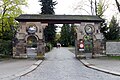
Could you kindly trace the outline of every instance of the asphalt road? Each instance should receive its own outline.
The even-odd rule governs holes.
[[[68,49],[69,48],[54,48],[51,52],[47,53],[45,57],[46,57],[42,64],[35,70],[32,72],[24,76],[20,77],[19,77],[16,79],[13,80],[120,80],[120,77],[118,76],[116,76],[109,74],[97,71],[86,67],[78,60],[73,56],[75,55],[71,53]]]

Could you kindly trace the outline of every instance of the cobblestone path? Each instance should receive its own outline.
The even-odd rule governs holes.
[[[42,64],[35,70],[32,72],[26,75],[15,79],[16,80],[120,80],[120,77],[119,76],[115,76],[110,74],[108,74],[94,70],[86,67],[78,60],[73,56],[75,55],[71,53],[68,49],[69,48],[54,48],[51,52],[47,53],[45,57],[46,57]]]

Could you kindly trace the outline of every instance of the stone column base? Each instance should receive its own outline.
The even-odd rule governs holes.
[[[92,53],[85,53],[87,59],[90,58],[92,58]]]
[[[27,59],[28,58],[27,54],[20,54],[19,56],[15,55],[14,54],[13,58],[20,59]]]
[[[44,54],[39,53],[38,55],[37,53],[36,59],[42,59],[43,61],[44,57],[45,59]]]

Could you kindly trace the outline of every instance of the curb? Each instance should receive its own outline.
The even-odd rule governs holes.
[[[43,61],[44,60],[37,60],[39,61],[35,62],[32,66],[25,70],[16,74],[3,78],[1,79],[4,80],[13,80],[19,77],[21,77],[31,72],[37,68]]]
[[[120,73],[118,72],[116,72],[104,69],[100,68],[97,67],[89,63],[84,60],[80,60],[82,64],[89,68],[103,72],[114,75],[119,76],[120,76]]]

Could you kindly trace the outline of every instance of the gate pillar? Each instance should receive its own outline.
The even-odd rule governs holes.
[[[39,40],[37,44],[37,58],[39,59],[43,59],[45,54],[45,49],[44,45],[43,40]]]
[[[13,50],[13,57],[16,58],[27,58],[26,49],[26,44],[24,40],[19,40],[19,41],[16,45]]]
[[[13,46],[13,57],[16,58],[27,58],[29,57],[34,58],[32,57],[37,58],[44,58],[45,49],[44,42],[44,32],[43,34],[44,30],[43,32],[44,28],[48,25],[47,24],[43,24],[40,22],[20,22],[18,30],[16,35],[17,41],[17,42],[15,46],[14,48]],[[28,50],[29,47],[29,50],[33,50],[30,52]],[[30,37],[32,38],[29,38]]]

